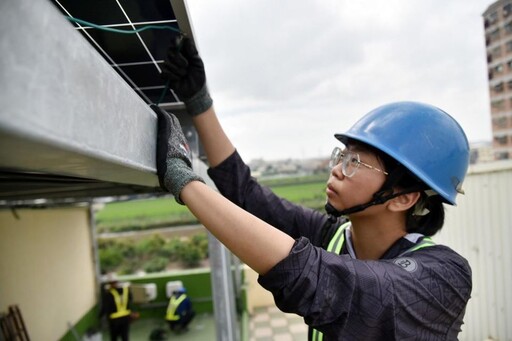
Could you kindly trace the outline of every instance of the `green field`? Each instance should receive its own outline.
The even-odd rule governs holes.
[[[101,210],[96,213],[96,222],[99,233],[108,232],[116,232],[132,230],[141,230],[164,226],[171,226],[189,224],[198,222],[195,218],[188,210],[185,206],[177,204],[172,196],[160,197],[159,198],[109,203]],[[316,209],[322,209],[325,202],[325,184],[327,177],[325,174],[296,178],[284,178],[261,181],[270,187],[276,194],[293,202]]]

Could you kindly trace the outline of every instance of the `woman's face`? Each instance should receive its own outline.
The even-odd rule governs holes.
[[[343,174],[342,167],[342,162],[332,168],[329,179],[327,183],[326,193],[328,202],[335,208],[340,211],[359,205],[367,203],[372,200],[374,193],[380,190],[386,179],[386,175],[383,172],[360,165],[355,172],[350,178]],[[343,152],[357,153],[361,162],[378,169],[385,171],[383,164],[375,154],[367,150],[356,145],[349,145]]]

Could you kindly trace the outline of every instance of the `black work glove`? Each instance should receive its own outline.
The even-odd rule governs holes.
[[[162,74],[164,78],[168,79],[170,86],[178,96],[184,103],[190,116],[195,116],[204,112],[212,106],[213,102],[207,89],[204,65],[193,42],[188,37],[179,37],[174,40],[168,50],[166,58],[162,67]]]
[[[185,185],[192,181],[200,181],[204,183],[203,179],[193,172],[189,147],[178,120],[174,115],[169,113],[155,105],[150,105],[158,117],[157,146],[157,173],[160,185],[163,189],[173,194],[177,202],[184,205],[179,196],[181,191]]]

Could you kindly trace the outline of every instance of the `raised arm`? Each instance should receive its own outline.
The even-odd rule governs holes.
[[[180,37],[172,42],[168,50],[166,59],[162,69],[163,74],[169,81],[170,86],[184,103],[188,114],[192,117],[193,121],[205,150],[210,166],[215,167],[233,153],[235,149],[231,142],[223,130],[217,118],[213,108],[213,102],[209,94],[206,83],[206,77],[204,65],[193,42],[189,39],[185,37]]]
[[[294,239],[237,206],[203,183],[201,178],[192,171],[190,157],[186,141],[178,121],[176,117],[155,106],[153,108],[158,116],[157,161],[157,171],[161,186],[173,194],[179,203],[186,204],[191,211],[207,229],[244,262],[260,274],[264,274],[288,255],[294,243]],[[205,113],[206,120],[216,118],[212,111],[211,113]]]
[[[161,187],[173,193],[178,202],[186,205],[205,227],[239,258],[260,274],[264,274],[288,255],[294,243],[294,239],[242,209],[203,183],[202,179],[192,171],[187,143],[177,118],[156,106],[152,106],[158,116],[157,169]],[[192,118],[206,153],[210,166],[215,167],[231,155],[236,150],[222,128],[213,109],[213,103],[206,85],[206,77],[203,63],[193,43],[187,37],[176,41],[169,49],[162,73],[169,79],[170,86],[185,104],[188,113]]]
[[[207,157],[210,167],[214,167],[218,165],[228,157],[235,151],[235,148],[228,137],[225,133],[215,113],[213,106],[211,106],[207,111],[192,118]]]
[[[182,200],[199,220],[217,239],[246,264],[258,273],[262,275],[266,273],[289,254],[294,242],[291,237],[254,216],[240,208],[201,182],[193,181],[184,187],[180,195]]]

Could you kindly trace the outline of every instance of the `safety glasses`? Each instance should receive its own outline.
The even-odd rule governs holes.
[[[352,177],[357,171],[361,165],[369,169],[377,171],[386,175],[388,175],[388,173],[382,170],[360,161],[360,158],[358,153],[343,151],[338,147],[335,147],[332,152],[330,161],[329,166],[333,168],[341,163],[342,165],[342,172],[344,176],[348,177]]]

